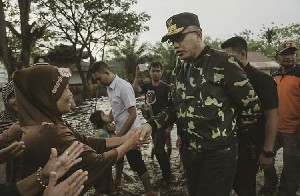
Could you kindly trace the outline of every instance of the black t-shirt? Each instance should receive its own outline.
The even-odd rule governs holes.
[[[275,81],[272,77],[261,71],[255,68],[248,63],[249,64],[244,67],[244,69],[247,75],[252,86],[260,100],[261,104],[262,110],[266,110],[273,109],[278,107],[278,102],[277,85]],[[252,140],[261,144],[264,142],[265,126],[266,121],[265,116],[266,115],[262,115],[260,119],[258,121],[253,128],[253,130],[249,130],[250,135],[251,133]]]
[[[168,84],[164,82],[160,82],[158,86],[153,86],[152,83],[145,83],[141,85],[142,93],[145,94],[145,103],[147,104],[151,104],[154,116],[161,112],[167,103],[168,99],[169,88],[170,88]]]

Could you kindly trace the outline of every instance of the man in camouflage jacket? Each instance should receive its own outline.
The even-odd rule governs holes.
[[[182,13],[173,16],[167,20],[168,33],[162,38],[162,42],[169,41],[180,59],[172,73],[173,77],[170,88],[170,96],[169,104],[162,113],[151,119],[146,124],[142,125],[142,134],[149,134],[150,130],[157,131],[161,128],[163,129],[175,122],[181,127],[179,134],[182,141],[181,150],[183,161],[187,176],[189,195],[205,195],[222,196],[230,194],[234,177],[236,161],[236,133],[237,125],[242,126],[253,123],[253,117],[260,108],[258,99],[244,72],[233,57],[204,45],[202,39],[202,32],[197,15],[190,13]],[[241,119],[237,119],[237,112],[243,114]]]

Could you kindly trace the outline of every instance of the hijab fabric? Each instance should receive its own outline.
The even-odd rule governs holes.
[[[13,81],[14,81],[16,97],[18,108],[18,114],[19,120],[21,127],[41,124],[48,123],[63,123],[62,115],[59,111],[56,103],[59,99],[64,91],[69,81],[71,74],[69,69],[65,68],[60,68],[50,65],[38,65],[36,66],[16,71],[13,76]]]
[[[2,91],[2,96],[5,110],[1,112],[0,117],[0,121],[1,123],[8,122],[13,122],[17,121],[17,112],[12,108],[8,105],[8,99],[14,92],[14,88],[13,83],[14,82],[10,81],[3,86]]]

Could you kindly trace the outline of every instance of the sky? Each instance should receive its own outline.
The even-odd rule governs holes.
[[[203,36],[208,36],[214,39],[218,39],[225,40],[233,36],[240,33],[246,29],[251,30],[254,34],[258,34],[263,27],[282,26],[280,25],[286,26],[292,23],[300,23],[300,0],[138,0],[137,4],[132,6],[132,9],[138,13],[145,12],[152,17],[145,25],[149,27],[149,31],[141,34],[139,41],[153,44],[161,40],[161,38],[167,31],[165,24],[165,21],[171,16],[183,12],[191,12],[197,14],[199,19],[201,28],[203,32]]]

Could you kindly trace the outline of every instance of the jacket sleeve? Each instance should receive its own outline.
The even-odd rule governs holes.
[[[238,64],[234,58],[231,56],[225,64],[224,75],[225,84],[227,87],[229,95],[236,107],[238,114],[238,125],[243,126],[250,125],[256,122],[258,116],[262,115],[260,111],[260,101],[244,71]]]

